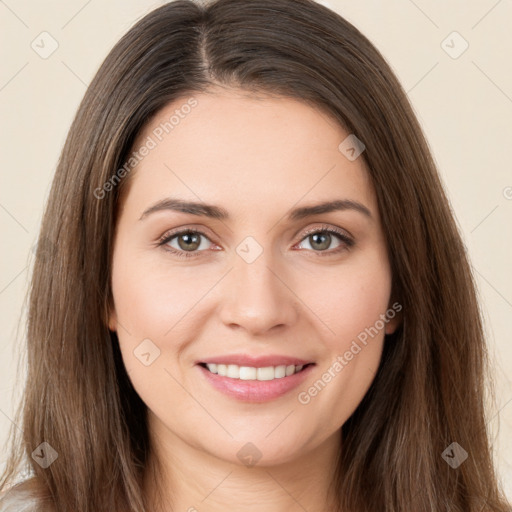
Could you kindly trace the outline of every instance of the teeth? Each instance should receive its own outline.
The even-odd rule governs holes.
[[[279,366],[274,368],[274,376],[277,380],[277,378],[282,378],[286,376],[286,366]]]
[[[257,378],[257,369],[252,367],[240,367],[239,370],[239,378],[242,380],[256,380]]]
[[[226,376],[230,378],[240,378],[240,370],[238,366],[234,365],[228,365],[227,368]]]
[[[220,364],[206,364],[208,370],[212,373],[235,379],[246,380],[252,380],[267,381],[287,377],[299,372],[303,369],[303,365],[294,366],[296,365],[283,365],[272,367],[254,368],[256,367],[247,367],[229,364],[230,365]]]

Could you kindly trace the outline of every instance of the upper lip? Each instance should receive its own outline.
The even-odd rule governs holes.
[[[282,355],[251,356],[246,354],[229,354],[225,355],[211,357],[203,360],[197,361],[197,364],[231,364],[239,366],[260,368],[273,366],[292,365],[298,366],[313,363],[312,361],[304,360],[299,358]]]

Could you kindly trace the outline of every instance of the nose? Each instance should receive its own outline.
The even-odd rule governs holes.
[[[277,266],[274,260],[267,255],[266,250],[259,257],[250,264],[236,254],[232,269],[223,281],[223,288],[221,292],[221,298],[220,316],[223,323],[231,329],[243,329],[252,335],[263,335],[272,329],[283,329],[292,325],[296,322],[299,314],[300,302],[294,290],[288,273],[283,270],[282,266]]]

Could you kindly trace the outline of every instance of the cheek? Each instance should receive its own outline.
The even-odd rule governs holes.
[[[112,281],[112,287],[117,324],[116,328],[122,357],[125,368],[136,391],[150,409],[157,410],[164,404],[176,406],[187,401],[187,396],[175,382],[167,371],[181,382],[182,378],[170,361],[180,349],[178,330],[187,322],[175,324],[189,311],[194,298],[193,287],[177,286],[174,275],[167,271],[165,275],[163,270],[147,259],[137,257],[137,251],[132,248],[114,254]],[[172,345],[165,345],[164,340],[170,337],[174,340]],[[127,257],[123,255],[131,253],[132,257]]]
[[[391,289],[391,279],[389,267],[386,259],[377,251],[364,259],[354,260],[353,264],[341,266],[331,273],[317,276],[314,287],[310,287],[307,293],[307,303],[316,314],[323,324],[329,328],[324,339],[331,350],[345,350],[358,335],[377,324],[378,331],[382,330],[383,324],[379,322],[380,316],[385,313],[388,308]]]
[[[297,400],[308,409],[315,411],[315,417],[325,424],[327,431],[338,428],[348,419],[360,403],[372,383],[380,362],[383,345],[385,324],[380,317],[388,311],[391,286],[391,276],[387,261],[379,251],[349,267],[348,265],[339,271],[336,278],[331,276],[328,292],[323,296],[319,293],[309,296],[321,312],[319,316],[332,332],[323,338],[326,354],[316,376],[302,388]]]
[[[119,256],[114,262],[114,270],[112,278],[113,294],[117,320],[133,337],[154,337],[158,339],[164,337],[180,319],[184,317],[207,289],[208,283],[202,283],[195,279],[192,269],[177,269],[171,272],[168,266],[137,258],[130,259]]]

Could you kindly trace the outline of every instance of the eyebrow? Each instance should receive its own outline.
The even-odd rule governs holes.
[[[159,201],[144,211],[139,220],[142,220],[151,214],[159,211],[168,210],[221,220],[229,220],[230,216],[227,210],[219,206],[199,202],[187,201],[176,198],[169,197]],[[369,209],[365,206],[357,201],[346,199],[333,200],[313,205],[295,208],[288,213],[287,218],[288,221],[297,221],[311,216],[338,211],[343,211],[350,210],[358,212],[366,216],[367,218],[372,219],[372,215]]]

